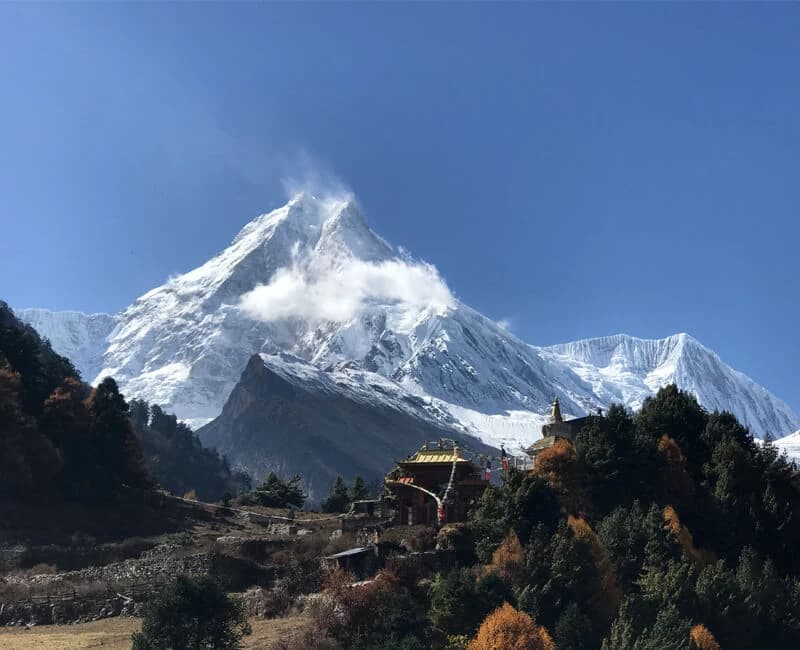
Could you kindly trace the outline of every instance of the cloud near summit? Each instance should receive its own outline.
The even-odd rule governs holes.
[[[453,306],[456,300],[435,267],[424,263],[412,263],[396,260],[374,263],[351,259],[342,266],[315,276],[295,265],[277,271],[268,283],[257,287],[242,297],[240,307],[252,317],[267,322],[296,318],[314,322],[346,322],[354,318],[368,305],[388,305],[410,310],[429,308],[440,311]]]

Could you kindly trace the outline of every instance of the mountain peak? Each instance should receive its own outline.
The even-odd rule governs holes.
[[[52,322],[63,336],[50,335],[57,351],[78,350],[78,366],[116,377],[126,395],[145,398],[198,425],[216,417],[253,353],[292,353],[303,362],[323,369],[335,363],[356,364],[366,372],[347,371],[369,383],[361,388],[375,400],[401,388],[485,440],[529,443],[536,439],[553,395],[558,395],[565,412],[574,417],[617,402],[635,409],[661,387],[672,382],[696,395],[705,408],[730,410],[758,436],[768,432],[777,436],[799,429],[800,419],[785,404],[733,369],[684,331],[655,341],[619,334],[547,347],[528,345],[450,295],[446,311],[419,307],[442,297],[442,291],[419,291],[420,286],[439,278],[434,269],[415,267],[400,291],[401,300],[373,300],[407,259],[370,229],[354,197],[346,195],[320,197],[302,191],[280,207],[247,223],[229,246],[206,263],[145,294],[90,337],[91,322],[71,323],[69,317]],[[242,308],[246,296],[252,309]]]

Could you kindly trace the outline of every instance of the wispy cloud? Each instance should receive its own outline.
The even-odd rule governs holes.
[[[313,322],[347,322],[358,316],[363,310],[371,305],[394,306],[409,310],[429,308],[436,311],[442,311],[454,305],[454,297],[434,266],[422,263],[409,263],[397,260],[373,263],[353,259],[336,269],[312,278],[297,265],[277,271],[268,283],[257,287],[242,297],[240,307],[252,317],[266,322],[295,318]]]
[[[332,167],[317,156],[313,155],[306,149],[300,149],[290,157],[284,157],[282,161],[283,171],[281,183],[288,199],[301,192],[305,192],[318,197],[325,197],[332,200],[354,199],[354,193],[346,183],[334,172]]]
[[[511,331],[513,327],[513,322],[511,318],[502,318],[498,320],[497,319],[496,323],[500,328],[506,331]]]

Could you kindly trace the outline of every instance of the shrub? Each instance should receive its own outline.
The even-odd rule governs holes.
[[[279,478],[274,472],[270,472],[260,487],[249,495],[257,504],[267,507],[280,508],[294,507],[299,508],[303,505],[307,496],[300,487],[301,477],[295,476],[286,481]]]
[[[146,605],[143,617],[142,631],[133,635],[133,650],[192,649],[212,649],[217,650],[239,648],[241,638],[251,632],[241,602],[230,598],[214,580],[209,577],[193,579],[183,575],[165,587],[157,597]]]
[[[449,550],[454,552],[459,563],[463,565],[469,565],[474,563],[477,559],[475,551],[475,544],[474,535],[472,529],[468,524],[459,523],[446,525],[440,529],[436,537],[436,549],[441,550]]]
[[[373,581],[364,585],[350,586],[350,576],[341,571],[334,571],[328,578],[322,597],[313,606],[311,612],[316,628],[323,636],[330,637],[349,650],[420,649],[426,647],[425,640],[427,629],[424,618],[424,612],[420,610],[419,601],[393,574],[387,571],[380,572]]]

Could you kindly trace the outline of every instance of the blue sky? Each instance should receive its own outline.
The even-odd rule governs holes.
[[[374,4],[33,4],[0,4],[0,297],[13,305],[114,312],[174,273],[191,269],[225,246],[245,221],[284,202],[284,178],[336,178],[356,193],[374,230],[438,267],[458,297],[494,318],[510,319],[517,335],[538,345],[622,331],[649,338],[686,330],[800,410],[798,244],[800,237],[800,5],[796,4]]]

